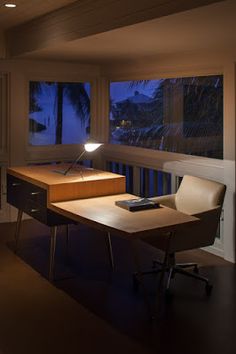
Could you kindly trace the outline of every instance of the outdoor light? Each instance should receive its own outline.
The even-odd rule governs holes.
[[[84,150],[78,155],[76,157],[73,161],[65,171],[57,170],[53,171],[59,173],[60,173],[64,175],[67,175],[72,168],[73,170],[73,168],[76,164],[86,152],[92,152],[96,150],[102,145],[104,144],[100,143],[99,143],[93,140],[88,140],[84,145]]]

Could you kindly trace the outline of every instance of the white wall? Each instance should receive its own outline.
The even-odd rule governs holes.
[[[4,32],[0,30],[0,59],[5,58],[5,37]]]

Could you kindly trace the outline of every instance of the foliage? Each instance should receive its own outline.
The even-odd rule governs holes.
[[[41,86],[40,82],[31,81],[30,84],[30,94],[29,109],[30,113],[32,113],[42,111],[42,109],[39,105],[37,101],[37,97],[41,92]]]
[[[62,144],[63,120],[64,122],[63,110],[65,98],[68,98],[76,113],[76,115],[79,119],[83,127],[89,117],[90,111],[90,100],[89,96],[86,91],[84,83],[79,83],[49,82],[50,81],[45,82],[32,81],[30,84],[30,113],[41,111],[43,110],[39,105],[37,99],[42,92],[42,85],[54,87],[56,93],[55,96],[56,101],[54,103],[56,106],[56,144]]]
[[[119,102],[112,102],[111,107],[112,121],[111,119],[112,138],[119,143],[124,144],[184,153],[200,155],[207,155],[218,158],[222,158],[223,154],[223,76],[219,75],[217,76],[206,76],[166,79],[156,80],[156,87],[154,88],[152,96],[148,102],[136,102],[129,97]],[[150,80],[137,80],[130,82],[130,88],[142,88],[144,92]],[[123,124],[128,120],[131,124]],[[209,139],[212,135],[213,139]]]

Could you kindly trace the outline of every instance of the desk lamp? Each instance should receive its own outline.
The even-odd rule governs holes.
[[[92,152],[96,150],[102,145],[104,144],[100,143],[99,143],[92,140],[88,140],[84,145],[84,150],[79,154],[76,157],[66,170],[65,171],[57,170],[53,171],[59,173],[60,173],[64,175],[67,175],[69,172],[81,158],[85,153],[86,152]]]

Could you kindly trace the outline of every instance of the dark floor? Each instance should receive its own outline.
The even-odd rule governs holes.
[[[142,292],[134,292],[132,284],[132,273],[134,269],[131,246],[128,241],[112,236],[115,265],[115,272],[111,271],[106,247],[104,234],[100,232],[85,227],[71,226],[70,241],[68,256],[66,252],[66,240],[64,227],[59,231],[56,255],[55,286],[63,290],[82,305],[110,324],[118,331],[138,341],[150,351],[159,353],[192,354],[217,353],[232,354],[236,353],[236,266],[204,251],[196,251],[186,252],[178,255],[179,261],[197,261],[201,266],[200,270],[203,275],[209,276],[214,286],[211,296],[206,296],[204,284],[196,280],[178,275],[173,279],[171,289],[172,297],[162,300],[161,306],[162,310],[161,315],[153,322],[149,321],[147,309]],[[34,221],[30,220],[23,223],[22,236],[18,256],[47,278],[49,249],[49,229]],[[140,259],[143,269],[150,268],[152,259],[160,256],[157,251],[140,243],[139,248]],[[145,285],[148,291],[149,302],[153,306],[155,301],[156,287],[158,279],[148,275],[145,279]],[[13,239],[14,224],[6,226],[8,234],[12,234]],[[8,241],[9,248],[13,250],[13,241]]]

